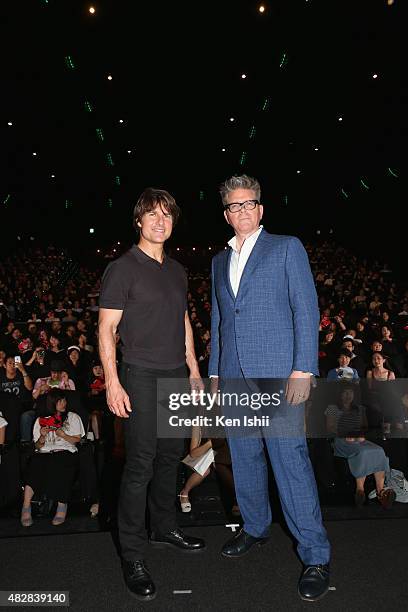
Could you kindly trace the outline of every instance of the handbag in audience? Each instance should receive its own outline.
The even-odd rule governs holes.
[[[203,476],[211,464],[214,463],[215,453],[211,447],[205,454],[198,457],[193,457],[189,454],[181,461],[191,468],[196,472],[202,476]]]

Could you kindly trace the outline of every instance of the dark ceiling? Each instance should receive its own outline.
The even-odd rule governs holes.
[[[2,3],[3,41],[6,45],[1,102],[1,164],[0,207],[4,240],[33,235],[38,239],[87,240],[90,226],[96,230],[91,240],[129,239],[131,232],[130,212],[139,193],[148,185],[167,189],[175,196],[184,213],[175,238],[184,244],[222,242],[228,234],[222,217],[217,185],[231,174],[246,172],[260,179],[266,211],[265,224],[268,230],[307,237],[318,229],[348,236],[373,246],[368,223],[377,237],[376,246],[390,248],[405,235],[400,220],[406,217],[407,163],[405,144],[407,139],[406,16],[402,0],[332,1],[322,0],[236,1],[199,2],[32,0]]]

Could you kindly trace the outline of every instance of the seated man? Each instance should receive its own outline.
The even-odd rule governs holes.
[[[338,360],[339,366],[330,370],[327,374],[327,380],[335,381],[340,380],[358,380],[359,376],[357,370],[349,366],[352,356],[349,350],[343,347],[338,354]]]
[[[352,336],[343,338],[342,349],[346,349],[350,351],[351,355],[350,362],[349,366],[358,371],[358,377],[364,377],[366,369],[367,366],[365,362],[358,352],[359,349],[356,348],[357,344]]]
[[[0,372],[0,393],[6,394],[1,403],[3,414],[11,427],[13,439],[16,439],[20,433],[21,440],[25,440],[24,435],[25,435],[20,418],[24,413],[25,404],[28,394],[27,392],[32,390],[32,382],[24,366],[21,361],[21,357],[7,356],[5,360],[5,369]]]

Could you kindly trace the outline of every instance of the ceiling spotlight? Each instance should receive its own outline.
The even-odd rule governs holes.
[[[223,153],[224,152],[226,151],[226,148],[223,148],[221,149]]]
[[[342,121],[344,119],[341,117],[342,116],[338,117],[338,121]]]
[[[208,247],[208,250],[212,250],[212,248],[210,247]]]
[[[112,78],[112,75],[108,75],[107,79],[110,80],[112,80],[113,76]]]
[[[177,246],[176,251],[179,251],[181,249],[178,247]]]
[[[127,153],[130,154],[131,154],[132,151],[131,150],[127,150]]]
[[[318,235],[320,235],[321,231],[319,230],[317,230],[316,233]]]
[[[120,118],[119,123],[123,124],[123,119],[121,119]]]
[[[120,245],[120,242],[117,242],[117,245]]]
[[[197,249],[194,247],[191,249],[194,251]]]
[[[37,153],[35,152],[34,151],[32,155],[34,156],[37,156]]]
[[[394,0],[387,0],[388,7],[389,6],[390,6],[394,4]]]
[[[299,174],[301,173],[301,170],[298,170],[296,171],[298,175]]]
[[[116,252],[116,249],[113,249],[113,252]]]
[[[242,79],[246,79],[246,75],[247,76],[244,72],[241,76]]]
[[[90,228],[89,231],[90,234],[94,234],[95,231],[94,228]]]
[[[12,126],[13,124],[10,120],[8,123],[8,126]]]
[[[97,253],[100,253],[100,249],[97,249]]]
[[[373,79],[377,79],[378,75],[377,73],[374,73],[372,76]]]
[[[230,122],[234,122],[235,121],[234,117],[230,117],[229,121],[230,119]]]
[[[318,147],[315,147],[314,150],[317,151],[319,150]]]
[[[265,11],[265,7],[264,5],[260,5],[258,9],[260,13],[264,13]]]
[[[95,9],[92,5],[90,8],[89,6],[89,13],[94,14],[95,14]]]
[[[55,174],[51,174],[51,176],[50,174],[51,178],[55,178]]]

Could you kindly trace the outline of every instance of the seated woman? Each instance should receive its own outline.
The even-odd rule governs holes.
[[[372,355],[372,362],[373,368],[367,370],[366,375],[367,379],[382,381],[395,380],[395,376],[394,372],[387,367],[387,359],[381,352],[375,351]],[[370,382],[369,381],[369,386],[372,386]]]
[[[67,510],[67,502],[69,498],[77,469],[77,456],[78,450],[76,445],[85,434],[81,419],[76,413],[66,411],[66,401],[64,391],[56,388],[49,391],[46,404],[47,408],[47,416],[37,418],[34,424],[33,438],[37,452],[32,457],[28,466],[24,490],[24,498],[21,516],[21,524],[25,527],[31,526],[33,522],[31,515],[31,501],[34,494],[46,494],[49,498],[58,502],[56,513],[52,521],[52,525],[60,525],[65,521]]]
[[[37,414],[41,409],[45,402],[45,396],[51,389],[56,388],[67,390],[75,390],[75,384],[69,377],[67,371],[63,370],[64,365],[62,361],[53,360],[51,364],[50,376],[43,378],[37,378],[32,393],[32,397],[34,401],[34,407],[29,410],[24,411],[21,416],[20,423],[21,438],[22,442],[27,441],[32,439],[33,425]]]
[[[189,498],[189,492],[203,481],[210,473],[210,469],[209,467],[203,475],[196,472],[193,472],[187,480],[179,495],[181,508],[182,512],[186,513],[191,511],[191,504]],[[192,436],[190,442],[190,449],[189,453],[192,458],[197,459],[205,454],[208,450],[212,448],[212,443],[210,439],[203,441],[201,438],[201,431],[200,427],[192,427]]]
[[[387,367],[387,359],[383,353],[375,351],[372,355],[372,369],[367,370],[366,376],[370,395],[370,405],[380,416],[383,433],[387,435],[391,434],[391,424],[398,430],[402,430],[403,426],[402,413],[400,405],[394,389],[394,385],[384,385],[384,382],[395,381],[395,375],[393,371]]]
[[[44,360],[47,365],[51,364],[52,360],[61,359],[64,355],[64,350],[61,346],[61,340],[59,336],[55,334],[51,334],[49,338],[49,348],[46,350]]]
[[[357,370],[349,366],[351,359],[352,355],[350,351],[345,348],[341,348],[338,354],[338,360],[339,366],[328,371],[327,376],[327,380],[335,381],[340,380],[359,380],[359,376]]]
[[[69,377],[68,371],[63,369],[61,372],[61,375],[59,388],[65,390],[75,391],[76,389],[74,381],[71,379]]]
[[[191,457],[198,458],[204,455],[212,447],[215,453],[214,466],[216,471],[233,500],[233,505],[231,511],[232,515],[240,515],[239,509],[236,501],[231,459],[228,445],[226,440],[217,438],[213,439],[201,439],[201,431],[200,427],[193,427],[189,453]],[[211,465],[202,476],[196,472],[190,475],[179,495],[182,512],[191,512],[191,504],[189,498],[189,494],[192,489],[200,484],[209,474],[211,470]]]
[[[356,481],[355,501],[357,506],[362,506],[365,501],[364,483],[368,475],[373,474],[375,479],[378,500],[384,508],[389,509],[395,499],[395,492],[389,488],[385,488],[385,473],[389,471],[389,461],[381,447],[365,439],[364,432],[367,428],[367,422],[364,407],[354,402],[354,389],[349,385],[341,389],[337,405],[329,405],[326,411],[326,423],[328,434],[334,434],[334,450],[335,456],[347,458],[350,470]]]

